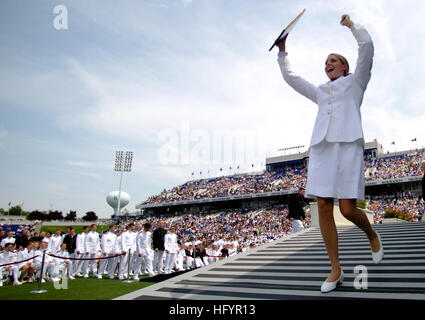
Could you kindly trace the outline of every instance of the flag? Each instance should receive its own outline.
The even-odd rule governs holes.
[[[239,169],[239,165],[238,164],[237,169]]]
[[[231,168],[233,167],[229,166],[229,170],[233,169]]]
[[[222,168],[220,168],[220,171],[222,171]]]
[[[410,141],[414,142],[418,140],[417,139],[415,138]]]
[[[8,206],[11,206],[11,202],[10,203],[9,201]]]
[[[395,141],[394,141],[390,143],[392,144],[390,145],[395,145]]]
[[[192,172],[192,177],[194,174],[194,172]]]
[[[200,175],[202,175],[202,171],[200,171]]]

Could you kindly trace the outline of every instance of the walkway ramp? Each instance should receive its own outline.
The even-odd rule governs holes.
[[[330,272],[330,265],[319,228],[313,227],[293,235],[272,242],[213,264],[191,271],[143,289],[138,290],[117,298],[119,300],[180,299],[191,300],[220,300],[277,299],[281,300],[300,299],[310,300],[325,299],[398,299],[425,300],[425,223],[391,223],[372,226],[381,234],[385,252],[383,263],[377,265],[373,263],[368,239],[362,231],[352,226],[338,226],[340,262],[345,274],[344,284],[332,292],[325,294],[320,293],[320,286]],[[356,289],[354,279],[363,273],[355,273],[355,267],[367,270],[367,289]]]

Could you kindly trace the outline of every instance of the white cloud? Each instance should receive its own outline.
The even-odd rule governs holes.
[[[5,138],[7,137],[8,133],[6,129],[2,128],[0,128],[0,150],[5,151],[6,149]]]
[[[182,1],[184,5],[185,6],[189,5],[194,1],[192,0],[182,0]]]
[[[93,162],[89,161],[73,160],[68,160],[65,162],[69,165],[78,167],[93,168],[108,168],[108,169],[112,168],[113,164],[114,163],[104,162]]]

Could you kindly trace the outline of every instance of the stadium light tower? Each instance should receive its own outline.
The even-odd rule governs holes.
[[[120,208],[121,192],[122,182],[123,172],[130,172],[132,164],[133,152],[129,151],[123,152],[125,151],[116,151],[115,164],[114,172],[115,171],[120,171],[121,173],[120,178],[120,182],[118,199],[117,216],[119,216],[120,212]]]

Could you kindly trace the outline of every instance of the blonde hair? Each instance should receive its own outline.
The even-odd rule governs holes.
[[[332,55],[336,57],[337,57],[337,58],[343,65],[347,65],[347,69],[344,72],[344,76],[347,76],[349,72],[349,64],[347,59],[343,56],[339,54],[335,53],[332,53],[328,55]]]

